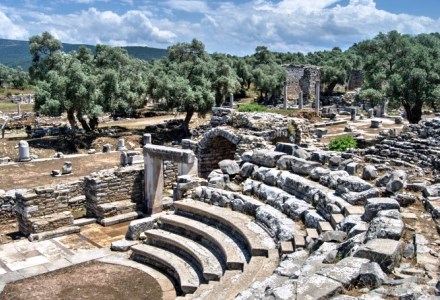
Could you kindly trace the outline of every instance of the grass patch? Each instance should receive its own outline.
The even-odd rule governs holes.
[[[239,106],[238,111],[241,112],[265,112],[269,109],[257,103],[253,102],[254,103],[244,104]]]
[[[348,136],[344,136],[338,137],[330,141],[329,148],[329,150],[341,152],[351,148],[356,148],[357,144],[356,140],[351,136],[347,135]]]
[[[2,102],[4,103],[0,103],[0,111],[2,111],[4,113],[8,113],[17,112],[17,105],[16,103],[8,102]],[[32,112],[34,107],[34,104],[21,104],[20,107],[21,112]]]

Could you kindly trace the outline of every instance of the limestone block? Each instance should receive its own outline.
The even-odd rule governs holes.
[[[227,159],[219,162],[219,166],[222,172],[231,176],[238,174],[240,172],[240,168],[236,161],[231,160]]]
[[[425,187],[425,188],[423,191],[423,195],[426,197],[439,197],[440,195],[440,183],[438,183],[436,184]]]
[[[387,273],[391,272],[398,264],[400,259],[400,242],[395,240],[387,239],[374,239],[369,241],[365,244],[359,247],[355,253],[354,252],[354,257],[366,258],[374,262],[378,263],[383,271]]]
[[[285,153],[281,152],[265,150],[256,150],[253,152],[252,159],[253,163],[263,166],[271,168],[275,167],[277,162],[282,156],[286,155]]]
[[[372,165],[366,165],[364,169],[362,175],[362,179],[367,180],[372,180],[377,178],[378,176],[376,168]]]
[[[256,220],[264,224],[270,228],[276,235],[277,239],[282,241],[285,240],[289,240],[293,239],[296,233],[296,227],[293,221],[280,212],[274,208],[268,205],[260,206],[256,211]]]
[[[319,179],[323,176],[327,175],[332,171],[330,170],[325,168],[319,167],[315,167],[317,168],[313,168],[310,172],[310,177],[312,180],[319,181]]]
[[[362,288],[362,287],[366,287],[370,289],[373,289],[379,287],[387,278],[386,274],[384,273],[378,263],[374,262],[363,263],[359,272],[359,276],[357,280],[357,284],[356,285]]]
[[[383,210],[387,210],[394,209],[400,210],[400,206],[398,202],[394,199],[390,198],[371,198],[366,200],[365,208],[365,212],[363,216],[364,220],[369,221],[373,219],[379,211]]]

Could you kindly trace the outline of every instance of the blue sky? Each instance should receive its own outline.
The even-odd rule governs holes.
[[[338,46],[344,49],[359,41],[373,37],[380,32],[387,32],[391,30],[412,34],[440,31],[440,0],[255,0],[237,0],[233,1],[203,0],[58,0],[47,1],[27,0],[0,0],[0,38],[27,40],[30,36],[48,31],[64,42],[73,43],[123,45],[140,45],[163,48],[178,42],[185,42],[195,38],[203,41],[208,52],[220,52],[241,55],[252,54],[258,45],[264,45],[274,51],[306,52],[327,49]]]

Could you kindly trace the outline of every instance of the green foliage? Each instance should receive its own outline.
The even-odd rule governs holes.
[[[336,151],[344,151],[351,148],[356,148],[357,144],[355,139],[351,136],[342,136],[340,137],[336,137],[335,139],[331,140],[329,146],[329,150]]]
[[[364,102],[368,102],[371,107],[375,106],[381,102],[383,98],[383,93],[380,91],[376,90],[372,88],[368,88],[368,89],[362,89],[359,95],[360,100]]]
[[[416,123],[421,119],[423,105],[429,105],[436,110],[440,100],[438,90],[440,86],[440,63],[437,61],[440,56],[440,36],[437,34],[422,34],[415,36],[403,35],[394,30],[386,34],[381,33],[371,40],[364,41],[356,46],[358,53],[362,55],[364,59],[364,71],[366,82],[366,86],[381,92],[390,101],[390,108],[396,108],[403,106],[406,112],[409,122]]]
[[[246,104],[244,104],[239,106],[238,111],[241,112],[265,112],[269,110],[264,106],[261,105],[255,102],[252,103]]]

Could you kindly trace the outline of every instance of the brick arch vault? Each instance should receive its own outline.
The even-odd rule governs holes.
[[[210,172],[215,169],[218,169],[218,164],[221,160],[228,159],[234,159],[234,157],[241,139],[241,137],[228,130],[218,127],[211,130],[205,134],[198,144],[198,155],[199,175],[203,178],[207,178]]]

